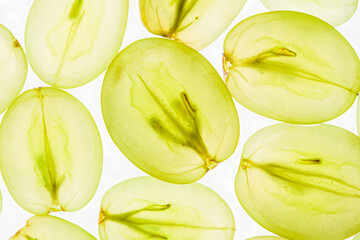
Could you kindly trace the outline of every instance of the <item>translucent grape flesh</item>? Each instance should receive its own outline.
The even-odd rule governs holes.
[[[247,0],[192,0],[188,1],[182,0],[169,1],[157,0],[140,0],[140,10],[142,21],[149,31],[155,34],[162,36],[181,42],[198,50],[203,49],[216,39],[231,23],[242,9],[246,1]]]
[[[26,25],[25,40],[26,49],[30,64],[36,74],[45,82],[55,87],[62,88],[73,88],[85,84],[94,79],[106,69],[116,55],[120,47],[123,37],[127,20],[128,6],[128,0],[64,0],[60,1],[54,0],[36,0],[33,4],[28,17]]]
[[[6,112],[0,127],[0,165],[3,177],[9,191],[16,202],[24,209],[35,214],[44,214],[55,211],[73,211],[78,210],[88,203],[96,191],[100,178],[102,166],[102,146],[98,130],[89,112],[78,100],[66,92],[52,88],[40,88],[27,91],[18,97]]]
[[[146,39],[135,42],[121,52],[110,66],[105,78],[102,89],[102,111],[108,130],[114,141],[130,161],[147,173],[162,180],[175,183],[188,183],[196,181],[231,155],[236,147],[239,135],[239,125],[236,111],[231,96],[215,70],[198,52],[187,46],[167,39]]]
[[[360,138],[352,133],[341,128],[329,125],[303,126],[284,124],[279,124],[262,129],[251,137],[245,145],[239,171],[236,178],[235,187],[239,201],[250,216],[262,226],[278,235],[290,239],[345,239],[360,231],[360,222],[358,221],[360,214],[358,207],[360,200]]]
[[[6,108],[10,105],[20,92],[25,82],[27,74],[28,66],[27,60],[24,52],[19,42],[8,29],[4,26],[0,24],[0,86],[1,84],[0,93],[0,113],[4,112]]]
[[[315,17],[302,13],[287,11],[279,11],[255,15],[243,21],[231,30],[224,43],[224,66],[226,83],[233,96],[240,104],[253,111],[264,116],[285,122],[307,124],[324,122],[334,118],[345,112],[353,103],[360,89],[360,63],[357,55],[351,46],[337,30],[325,22]]]
[[[234,233],[234,219],[231,210],[223,199],[213,191],[206,187],[197,183],[185,185],[176,185],[163,182],[150,177],[138,177],[123,182],[110,189],[105,195],[101,204],[101,210],[99,222],[100,236],[102,240],[152,239],[185,240],[229,240],[233,239]]]
[[[9,240],[64,240],[97,240],[87,232],[74,224],[62,219],[55,217],[47,215],[43,215],[41,216],[35,216],[29,219],[26,225],[21,229],[13,236]]]
[[[358,0],[306,0],[308,1],[300,0],[261,0],[267,8],[272,11],[277,10],[290,10],[302,12],[310,14],[318,17],[329,23],[334,26],[340,25],[344,23],[352,17],[356,10],[358,5]]]

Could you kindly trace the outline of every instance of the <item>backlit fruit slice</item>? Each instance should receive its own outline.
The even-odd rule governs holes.
[[[186,44],[198,50],[203,49],[216,39],[221,33],[225,31],[241,10],[247,0],[174,0],[170,1],[166,0],[140,0],[140,9],[142,21],[149,31],[155,34],[169,38]]]
[[[358,0],[296,0],[261,0],[267,8],[272,11],[275,10],[289,10],[298,11],[310,14],[318,17],[326,21],[334,26],[340,25],[346,22],[355,12],[357,8]]]
[[[28,65],[26,57],[24,52],[18,41],[6,27],[0,24],[0,90],[0,113],[4,112],[5,110],[12,102],[20,92],[23,87],[27,75]]]
[[[15,234],[10,240],[71,240],[97,240],[87,232],[78,226],[65,220],[55,217],[47,215],[43,215],[41,216],[35,216],[29,219],[26,225]]]
[[[163,182],[150,177],[139,177],[128,180],[116,185],[107,192],[102,200],[99,224],[100,240],[156,239],[197,240],[232,240],[234,235],[234,218],[230,208],[220,196],[210,189],[202,185],[197,183],[186,185],[176,185]]]
[[[0,128],[0,165],[3,177],[9,191],[16,202],[24,209],[35,214],[44,214],[55,211],[77,211],[88,203],[96,191],[100,178],[102,167],[102,146],[98,130],[89,112],[78,100],[66,92],[52,88],[38,88],[26,92],[19,96],[9,108],[2,121]]]
[[[217,72],[204,57],[195,50],[183,44],[165,39],[146,39],[135,42],[121,52],[115,59],[108,69],[102,88],[102,110],[105,122],[110,134],[117,145],[130,161],[148,174],[165,181],[175,183],[190,183],[199,180],[205,173],[230,156],[236,148],[239,136],[239,122],[234,104],[228,91]]]
[[[30,11],[27,21],[25,36],[26,51],[29,59],[30,64],[35,73],[45,82],[55,87],[66,88],[71,88],[80,86],[87,83],[95,78],[103,72],[108,66],[116,55],[120,47],[123,37],[127,20],[128,4],[128,0],[35,0]]]
[[[360,138],[354,134],[341,128],[329,125],[303,126],[287,124],[278,124],[261,130],[252,136],[245,145],[239,171],[236,178],[235,187],[239,201],[250,216],[262,226],[280,236],[294,240],[314,240],[325,239],[332,240],[345,239],[360,231],[360,211],[359,207],[360,201]]]
[[[244,106],[253,111],[264,116],[285,122],[306,124],[323,122],[334,118],[345,112],[353,103],[360,89],[360,63],[357,55],[351,46],[337,30],[325,22],[313,16],[301,13],[288,11],[279,11],[260,14],[248,18],[233,28],[226,38],[224,46],[224,67],[227,85],[234,98]]]

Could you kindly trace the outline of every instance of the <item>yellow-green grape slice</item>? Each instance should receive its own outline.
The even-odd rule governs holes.
[[[302,13],[287,11],[279,11],[260,14],[251,17],[238,24],[227,36],[224,45],[224,67],[227,85],[234,98],[245,107],[261,115],[278,120],[293,123],[301,123],[306,124],[323,122],[334,118],[342,114],[352,105],[360,89],[360,63],[357,55],[351,46],[337,30],[325,22],[315,17]]]
[[[310,14],[318,17],[324,20],[334,26],[337,26],[342,24],[349,20],[355,12],[358,4],[358,0],[296,0],[261,0],[267,8],[272,11],[275,10],[290,10],[302,12]]]
[[[65,220],[53,216],[45,215],[40,216],[35,216],[29,219],[26,225],[21,229],[13,236],[8,240],[71,240],[97,240],[93,236],[78,226]]]
[[[203,49],[216,39],[231,23],[242,9],[246,1],[246,0],[165,0],[140,0],[139,4],[142,21],[146,27],[151,33],[169,38],[186,44],[198,50]]]
[[[239,201],[250,216],[262,226],[280,236],[294,240],[345,239],[360,231],[360,211],[359,207],[360,201],[360,138],[354,134],[341,128],[329,125],[303,126],[293,125],[284,123],[268,127],[259,131],[248,140],[244,147],[239,171],[236,178],[235,187]]]
[[[120,47],[123,37],[127,20],[128,4],[128,0],[35,0],[30,11],[26,24],[25,41],[26,50],[30,64],[35,73],[45,82],[55,87],[64,88],[71,88],[80,86],[87,83],[95,78],[103,72],[108,66],[116,55]]]
[[[19,96],[9,108],[2,121],[0,128],[0,164],[2,175],[10,193],[16,202],[24,209],[35,214],[44,214],[55,211],[76,211],[88,203],[96,191],[100,178],[102,167],[102,146],[99,133],[94,121],[85,107],[76,99],[66,92],[52,88],[38,88],[26,92]]]
[[[8,29],[0,23],[0,90],[0,113],[2,113],[12,102],[20,92],[23,87],[27,75],[28,65],[26,57],[24,52],[18,41]]]
[[[259,237],[255,237],[247,239],[248,240],[287,240],[285,239],[280,237],[272,236],[263,236]]]
[[[156,239],[181,240],[232,240],[234,235],[235,228],[234,218],[230,208],[220,196],[210,189],[200,184],[196,183],[185,185],[177,185],[166,183],[150,177],[137,177],[123,182],[111,188],[104,196],[101,205],[101,209],[99,221],[100,240]]]
[[[147,173],[164,181],[176,183],[188,183],[197,181],[209,170],[214,168],[218,163],[227,159],[235,150],[239,136],[239,122],[234,104],[228,91],[217,72],[204,57],[195,50],[181,43],[165,39],[146,39],[135,42],[122,51],[115,59],[108,69],[102,88],[102,110],[105,122],[110,134],[117,145],[130,161]]]

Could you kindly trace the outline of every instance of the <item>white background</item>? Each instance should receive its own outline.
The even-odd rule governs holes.
[[[112,141],[103,122],[100,105],[100,92],[104,73],[95,80],[83,86],[68,91],[83,103],[91,113],[97,123],[102,139],[104,151],[104,162],[102,176],[97,192],[88,205],[79,211],[51,214],[70,221],[80,226],[98,238],[98,215],[102,197],[109,188],[122,181],[133,177],[147,175],[138,169],[128,160],[124,156]],[[211,188],[226,200],[233,212],[236,223],[236,233],[234,239],[241,240],[251,237],[263,235],[272,235],[251,219],[242,208],[236,197],[234,189],[234,180],[239,166],[243,145],[250,136],[262,128],[278,122],[253,113],[236,103],[241,126],[240,139],[236,152],[230,158],[208,173],[199,182]],[[24,35],[26,19],[33,0],[0,0],[0,22],[10,30],[24,47]],[[3,207],[0,217],[0,240],[7,239],[18,231],[32,215],[19,207],[11,197],[2,179],[0,179],[0,187],[3,198]],[[201,52],[214,66],[222,77],[222,63],[223,41],[230,29],[242,20],[249,16],[266,11],[260,0],[248,0],[244,8],[229,28],[215,41],[208,47]],[[129,18],[123,43],[121,49],[122,49],[136,40],[154,36],[143,26],[139,15],[138,0],[130,0]],[[348,22],[337,28],[348,40],[360,55],[360,14],[358,10]],[[329,123],[340,126],[355,133],[357,132],[356,125],[356,103],[346,113]],[[47,86],[29,69],[28,76],[23,91],[41,86]]]

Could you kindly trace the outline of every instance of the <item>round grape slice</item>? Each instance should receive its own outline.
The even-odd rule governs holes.
[[[77,211],[90,201],[96,190],[99,183],[102,167],[102,146],[99,133],[94,121],[85,107],[76,99],[66,92],[52,88],[39,88],[27,91],[18,97],[9,108],[4,117],[0,127],[0,164],[2,175],[10,193],[16,202],[24,209],[35,214],[45,214],[55,211]]]
[[[26,24],[25,41],[26,50],[30,64],[35,73],[45,82],[55,87],[62,88],[74,88],[85,84],[94,79],[106,69],[116,55],[120,47],[123,37],[126,25],[128,8],[128,0],[35,0],[30,11]]]
[[[290,10],[302,12],[310,14],[318,17],[329,23],[334,26],[340,25],[344,23],[352,17],[356,10],[358,5],[358,0],[302,0],[261,0],[267,8],[272,11],[275,10]]]
[[[302,13],[287,11],[279,11],[255,15],[245,20],[232,29],[226,38],[224,45],[224,67],[227,86],[236,100],[248,109],[264,116],[285,122],[307,124],[324,122],[337,117],[346,111],[353,103],[360,89],[360,63],[357,55],[351,46],[337,30],[325,22],[315,17]]]
[[[103,116],[109,132],[114,141],[127,158],[146,173],[165,181],[175,183],[188,183],[197,181],[208,171],[229,157],[235,149],[239,138],[239,122],[234,104],[228,91],[217,72],[204,57],[195,50],[183,44],[165,39],[146,39],[135,42],[122,51],[114,60],[107,72],[103,83],[101,100]]]
[[[40,216],[35,216],[29,219],[26,225],[21,229],[13,236],[8,240],[65,240],[97,240],[93,236],[78,226],[65,220],[53,216],[45,215]]]
[[[189,1],[181,0],[170,1],[156,0],[140,0],[140,10],[142,21],[146,27],[151,33],[169,38],[181,42],[198,50],[202,50],[222,34],[239,13],[247,0],[193,0]]]
[[[18,41],[8,29],[0,23],[0,86],[1,84],[0,93],[0,113],[4,112],[5,110],[12,102],[21,91],[24,85],[26,78],[27,74],[28,66],[27,60],[24,52]]]
[[[278,235],[292,240],[345,239],[360,231],[360,221],[355,220],[360,218],[360,211],[358,207],[360,203],[360,138],[354,134],[341,128],[329,125],[302,126],[283,123],[267,127],[254,134],[247,142],[244,147],[239,171],[236,178],[235,187],[238,198],[243,207],[254,220],[267,229]]]
[[[230,208],[220,196],[210,189],[202,185],[197,183],[185,185],[176,185],[163,182],[150,177],[139,177],[127,180],[111,188],[104,196],[101,205],[99,224],[100,240],[154,239],[199,240],[232,240],[234,235],[234,218]]]

